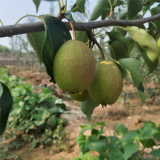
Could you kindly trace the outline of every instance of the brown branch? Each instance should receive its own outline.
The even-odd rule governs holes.
[[[95,41],[95,43],[98,47],[100,49],[103,60],[105,60],[105,58],[102,48],[99,43],[98,43],[96,39],[95,39],[94,43]]]
[[[147,22],[160,19],[160,14],[158,14],[147,18],[143,18],[139,20],[121,20],[109,19],[101,21],[88,22],[82,23],[73,23],[74,27],[76,31],[89,31],[93,29],[105,27],[110,26],[138,26]],[[32,23],[20,24],[16,25],[4,26],[0,27],[0,37],[5,37],[20,34],[30,33],[44,31],[44,26],[43,22],[35,22],[37,23]],[[69,28],[67,29],[71,30],[71,26],[70,26],[69,22],[62,22]]]

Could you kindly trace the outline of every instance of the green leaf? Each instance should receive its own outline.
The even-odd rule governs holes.
[[[114,31],[110,32],[106,32],[106,35],[107,33],[110,39],[111,44],[112,43],[117,40],[118,42],[122,43],[125,47],[126,49],[127,47],[128,52],[130,48],[130,44],[127,38],[124,37],[121,33]],[[122,55],[123,57],[123,53],[122,51]]]
[[[77,160],[99,160],[100,159],[94,156],[91,155],[90,152],[85,153],[84,155],[82,152],[80,152],[78,157],[79,159],[77,159]],[[74,160],[73,158],[72,160]],[[75,160],[76,160],[76,159]]]
[[[141,129],[140,132],[140,140],[144,140],[149,139],[156,133],[157,133],[157,129],[156,129],[152,127],[145,127]]]
[[[95,103],[92,99],[92,98],[89,99],[83,102],[81,102],[81,109],[83,113],[87,116],[88,121],[90,121],[91,116],[93,112],[93,110],[100,104]]]
[[[155,134],[154,135],[154,139],[155,137],[156,141],[160,142],[160,128],[158,128],[158,132]]]
[[[80,125],[81,129],[82,128],[79,134],[83,134],[86,130],[93,130],[93,127],[89,124],[85,125]]]
[[[88,41],[88,37],[85,31],[76,31],[76,36],[77,40],[81,41],[85,43],[89,42]]]
[[[86,142],[82,143],[80,143],[79,146],[80,149],[83,154],[87,153],[89,150],[88,146]]]
[[[88,148],[93,151],[97,151],[99,153],[105,153],[107,150],[107,144],[106,146],[105,142],[88,142]]]
[[[64,14],[64,16],[68,19],[73,22],[75,22],[72,15],[71,11],[66,11]]]
[[[90,21],[96,20],[97,18],[101,16],[103,21],[108,15],[109,17],[110,9],[110,5],[108,1],[109,0],[98,0],[98,1],[92,12],[90,19]],[[124,1],[118,0],[117,3],[116,7],[117,6],[118,6],[124,3],[122,2]],[[112,5],[114,1],[115,0],[111,0]]]
[[[77,0],[76,3],[71,9],[72,12],[76,12],[85,13],[85,4],[86,0]]]
[[[29,33],[28,32],[27,37],[31,45],[35,51],[40,62],[41,64],[42,60],[42,50],[45,39],[45,32],[37,32],[33,33]]]
[[[86,137],[85,135],[81,134],[76,138],[76,143],[79,144],[87,142]]]
[[[153,37],[144,30],[142,29],[137,28],[139,27],[126,27],[127,31],[129,32],[133,39],[133,40],[139,44],[138,46],[142,55],[142,56],[144,59],[149,69],[149,73],[151,73],[157,68],[159,61],[159,55],[158,46],[156,42]]]
[[[146,11],[155,3],[147,2],[149,0],[146,0],[146,3],[145,4],[149,3],[149,4],[145,6],[143,5],[142,11],[144,12],[142,13],[146,13]]]
[[[40,126],[44,124],[44,123],[43,119],[42,121],[34,121],[34,123],[36,126]]]
[[[150,11],[152,16],[156,15],[160,13],[160,6],[158,7],[152,8]],[[152,21],[155,23],[156,27],[157,30],[160,35],[160,21],[158,20],[154,20],[156,21]]]
[[[53,61],[54,57],[58,50],[62,45],[62,44],[71,39],[71,36],[69,31],[65,24],[58,19],[58,18],[48,15],[42,15],[44,21],[45,31],[46,36],[44,45],[42,51],[42,60],[45,65],[48,74],[51,78],[51,81],[55,82],[54,78],[53,67]]]
[[[133,58],[124,58],[126,59],[122,59],[118,60],[119,63],[128,74],[128,75],[135,85],[138,90],[139,93],[141,98],[141,103],[143,104],[147,96],[146,95],[142,89],[141,91],[139,85],[141,85],[141,84],[144,80],[142,76],[139,74],[137,69],[140,64],[141,63],[137,60]]]
[[[63,114],[64,112],[64,110],[58,107],[52,107],[54,108],[50,108],[50,113],[53,114]]]
[[[103,134],[104,132],[102,130],[98,130],[94,128],[93,127],[91,134],[94,135],[99,136]]]
[[[143,127],[151,127],[156,128],[156,124],[155,123],[151,121],[148,121],[143,123]]]
[[[125,19],[130,20],[136,19],[135,18],[135,17],[142,9],[142,0],[135,0],[137,1],[133,0],[127,0],[127,10],[128,8],[127,13],[127,18]]]
[[[2,135],[5,130],[7,123],[8,118],[10,110],[11,110],[13,104],[13,100],[10,92],[7,86],[5,85],[1,82],[2,83],[0,83],[3,88],[3,92],[0,98],[0,135]]]
[[[3,87],[1,83],[0,84],[0,98],[2,95],[3,91]]]
[[[139,143],[134,143],[132,142],[128,144],[123,147],[124,151],[124,159],[127,160],[128,160],[128,157],[129,159],[132,155],[132,154],[136,153],[139,149]]]
[[[88,138],[88,142],[99,142],[99,140],[98,140],[96,135],[90,135]]]
[[[33,0],[34,5],[35,3],[36,9],[36,14],[38,12],[39,6],[41,2],[41,0]]]
[[[110,146],[112,147],[109,147],[108,156],[111,160],[124,160],[123,154],[120,150],[120,149],[114,146]]]
[[[107,19],[105,18],[108,17],[110,14],[110,8],[105,7],[105,8],[102,9],[101,14],[101,19],[103,20]]]
[[[125,141],[138,140],[139,140],[139,135],[137,131],[133,130],[134,131],[130,131],[123,136],[120,141],[122,142]]]
[[[56,127],[57,123],[56,119],[56,115],[52,115],[47,121],[46,124],[52,127],[52,128]]]
[[[123,124],[119,123],[116,128],[116,131],[119,136],[124,136],[128,131],[128,130]]]
[[[160,2],[159,0],[145,0],[144,5],[148,3],[155,2]]]
[[[160,149],[156,149],[152,151],[151,150],[150,154],[155,157],[159,157],[160,159]]]
[[[150,138],[151,139],[142,140],[140,141],[143,145],[145,148],[150,148],[154,146],[155,145],[156,145],[155,141],[154,140]]]
[[[120,42],[116,40],[117,41],[115,41],[110,45],[111,47],[110,51],[111,53],[111,57],[116,60],[118,60],[122,58],[129,58],[129,50],[124,46],[126,45],[124,45]]]
[[[99,139],[99,141],[107,143],[109,143],[108,137],[104,136],[100,136]]]
[[[115,145],[115,143],[116,145],[119,140],[119,138],[115,136],[109,136],[110,142],[110,143]]]

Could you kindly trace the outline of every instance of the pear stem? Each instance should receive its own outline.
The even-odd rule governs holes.
[[[96,41],[94,41],[98,48],[100,49],[103,60],[105,60],[105,58],[102,48],[96,39],[94,40]]]
[[[74,40],[76,40],[76,38],[77,40],[75,31],[72,21],[69,20],[70,25],[73,32],[73,36]]]

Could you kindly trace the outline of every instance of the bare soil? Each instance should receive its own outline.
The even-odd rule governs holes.
[[[18,150],[10,151],[10,153],[17,155],[19,160],[70,160],[75,157],[77,157],[80,151],[79,147],[76,143],[76,138],[79,134],[80,129],[79,125],[90,123],[91,124],[104,121],[105,123],[104,131],[105,135],[113,135],[116,127],[118,123],[124,124],[129,130],[136,129],[142,126],[144,121],[148,121],[150,120],[156,123],[156,124],[160,123],[160,117],[159,119],[160,111],[160,106],[153,104],[147,103],[151,101],[148,97],[146,102],[141,106],[140,99],[137,95],[137,91],[135,87],[131,84],[125,84],[124,87],[124,92],[131,92],[136,94],[132,99],[119,100],[121,101],[116,103],[112,105],[108,105],[106,108],[102,108],[102,106],[99,106],[95,109],[91,118],[91,122],[88,122],[85,115],[82,112],[80,108],[80,103],[72,100],[69,100],[63,96],[67,94],[60,91],[55,85],[55,90],[58,92],[59,96],[63,97],[68,109],[72,112],[61,116],[68,120],[68,124],[65,128],[70,134],[70,141],[67,141],[69,148],[67,151],[62,151],[58,153],[52,154],[50,152],[54,146],[44,146],[46,147],[40,146],[36,148],[31,149],[31,143],[27,144]],[[41,92],[38,86],[46,84],[49,86],[52,85],[49,80],[50,80],[49,76],[45,73],[36,72],[32,72],[28,70],[23,71],[19,70],[18,71],[10,68],[10,74],[19,75],[17,76],[23,77],[31,84],[36,88],[37,92]],[[150,86],[155,87],[154,84],[149,84]],[[145,157],[147,157],[148,150],[147,149]],[[86,134],[90,134],[88,131]]]

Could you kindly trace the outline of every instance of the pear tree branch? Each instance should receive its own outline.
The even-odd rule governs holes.
[[[120,20],[110,19],[99,21],[88,22],[80,23],[82,22],[74,23],[73,24],[76,31],[89,31],[93,29],[105,27],[110,26],[138,26],[147,22],[148,22],[160,19],[160,14],[158,14],[153,16],[145,18],[144,18],[137,20]],[[29,23],[13,25],[5,26],[0,27],[0,37],[5,37],[14,35],[30,33],[43,31],[45,30],[43,22],[38,22],[34,23]],[[71,27],[69,22],[62,22],[69,28],[67,29],[71,30]]]

